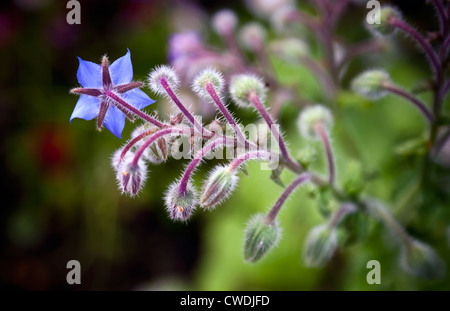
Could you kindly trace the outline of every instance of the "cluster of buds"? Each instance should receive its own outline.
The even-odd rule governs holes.
[[[346,219],[356,215],[369,215],[379,220],[397,236],[401,246],[401,266],[410,273],[423,277],[439,277],[443,275],[444,264],[431,247],[410,237],[388,211],[376,201],[361,195],[365,185],[362,177],[345,182],[342,188],[336,177],[336,166],[331,137],[333,133],[335,98],[347,65],[356,56],[379,49],[380,45],[377,39],[350,47],[341,46],[333,35],[337,23],[349,1],[317,1],[317,11],[321,18],[311,17],[295,7],[292,1],[253,1],[248,1],[250,9],[257,14],[272,21],[285,36],[268,44],[270,53],[289,63],[304,65],[314,74],[324,90],[322,104],[314,104],[298,95],[295,86],[283,86],[277,79],[265,47],[268,40],[267,31],[258,23],[249,23],[239,28],[237,16],[230,10],[221,10],[212,19],[213,29],[222,37],[227,49],[223,54],[207,47],[197,34],[190,32],[174,35],[170,41],[170,66],[159,66],[150,73],[147,85],[153,92],[170,100],[177,112],[169,121],[160,120],[157,116],[149,116],[137,109],[128,111],[126,99],[107,88],[105,92],[117,109],[122,109],[130,119],[135,115],[144,120],[145,124],[138,126],[127,143],[114,154],[111,164],[116,171],[119,188],[124,193],[134,196],[142,189],[147,176],[147,166],[161,164],[169,158],[179,159],[179,150],[185,140],[191,143],[183,157],[189,162],[179,178],[168,187],[165,196],[166,211],[172,220],[187,222],[197,208],[212,210],[227,200],[237,188],[240,175],[248,161],[255,160],[278,164],[272,170],[272,180],[285,188],[278,199],[266,214],[259,213],[250,218],[245,234],[244,257],[246,261],[254,263],[262,259],[281,240],[281,228],[277,217],[287,199],[304,184],[310,185],[319,204],[327,200],[325,192],[334,198],[337,208],[324,212],[326,222],[313,228],[306,238],[303,253],[306,266],[321,267],[331,261],[340,244],[338,230],[347,230]],[[435,51],[427,40],[404,21],[398,10],[392,7],[383,7],[381,11],[381,23],[370,26],[370,30],[378,37],[392,35],[399,30],[405,32],[415,39],[428,56],[434,75],[435,99],[433,110],[414,95],[397,86],[386,71],[379,69],[366,71],[355,78],[351,85],[354,92],[373,100],[380,99],[391,93],[404,98],[418,108],[430,125],[430,142],[436,155],[442,156],[442,146],[448,146],[450,131],[439,131],[443,101],[450,88],[443,69],[445,58],[450,50],[450,30],[448,13],[441,17],[444,21],[441,32],[442,42],[440,51]],[[301,109],[296,122],[299,133],[306,142],[321,143],[328,168],[327,175],[311,171],[310,165],[318,156],[310,146],[304,148],[299,159],[293,157],[275,120],[281,105],[290,100],[300,105]],[[256,110],[266,130],[253,140],[246,136],[244,128],[230,111],[226,98],[230,99],[239,108]],[[219,115],[207,126],[182,102],[181,89],[189,87],[206,104],[216,107]],[[227,161],[213,168],[201,187],[197,187],[193,176],[199,165],[224,149],[233,150]],[[318,37],[324,51],[324,59],[318,60],[312,57],[305,39],[291,36],[293,24],[305,26]],[[284,168],[296,175],[286,187],[280,177]],[[249,51],[255,55],[256,64],[249,63],[245,56]],[[268,145],[268,135],[275,139]],[[108,110],[109,101],[103,107]]]

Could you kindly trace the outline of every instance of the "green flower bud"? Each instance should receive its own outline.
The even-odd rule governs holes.
[[[430,246],[424,243],[417,240],[413,240],[412,245],[404,245],[400,258],[403,269],[409,273],[423,278],[432,279],[441,278],[445,273],[445,265],[441,258],[437,254]]]
[[[206,88],[209,83],[211,84],[217,94],[221,94],[224,84],[224,80],[222,74],[214,69],[210,68],[202,71],[196,76],[192,85],[192,90],[196,93],[201,97],[206,98],[210,98],[210,95]]]
[[[315,127],[317,123],[322,123],[325,129],[325,130],[329,131],[333,124],[333,118],[331,112],[325,106],[319,105],[315,105],[306,108],[303,110],[298,119],[297,124],[299,128],[301,134],[304,138],[312,140],[317,140],[321,137],[316,133]]]
[[[206,182],[202,193],[201,200],[201,205],[206,208],[211,208],[215,207],[220,204],[229,197],[234,190],[236,186],[238,179],[236,172],[231,170],[227,167],[222,166],[218,166],[211,172]]]
[[[389,6],[383,6],[380,11],[380,23],[370,24],[368,27],[371,32],[375,35],[380,36],[387,36],[391,35],[396,32],[396,28],[390,23],[394,19],[402,19],[402,15],[396,8]]]
[[[250,74],[243,74],[232,77],[230,84],[230,93],[233,100],[237,105],[244,108],[249,108],[254,106],[249,99],[249,94],[255,93],[261,102],[264,102],[266,97],[266,90],[264,82],[258,77]]]
[[[373,100],[377,100],[382,98],[387,95],[387,91],[384,89],[384,85],[391,83],[390,77],[388,73],[382,70],[370,70],[362,73],[353,80],[351,86],[353,91],[363,96]]]
[[[304,251],[304,259],[307,266],[312,267],[320,267],[325,265],[332,257],[337,247],[337,236],[336,229],[332,228],[325,224],[316,227],[311,230],[306,240]]]
[[[257,214],[250,220],[247,226],[246,232],[246,236],[244,248],[244,256],[245,260],[254,263],[260,260],[273,246],[277,244],[280,238],[281,232],[280,228],[276,222],[269,224],[266,223],[266,216],[262,214]]]

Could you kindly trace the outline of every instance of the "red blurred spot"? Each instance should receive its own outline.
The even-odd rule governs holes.
[[[71,140],[69,134],[63,129],[56,126],[52,127],[47,126],[38,130],[34,142],[34,153],[36,156],[37,161],[41,168],[47,171],[59,171],[66,168],[70,165],[71,151]]]

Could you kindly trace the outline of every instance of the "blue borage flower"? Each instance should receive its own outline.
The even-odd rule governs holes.
[[[72,93],[81,95],[71,116],[70,121],[75,118],[80,118],[86,120],[91,120],[97,116],[97,129],[100,131],[103,125],[116,136],[120,139],[125,123],[125,117],[134,122],[134,115],[128,108],[130,106],[139,110],[155,102],[146,94],[138,88],[144,84],[140,82],[132,82],[133,70],[129,49],[126,55],[118,59],[110,65],[106,56],[103,57],[101,65],[79,59],[79,66],[77,74],[77,79],[83,88],[76,88],[71,90]]]

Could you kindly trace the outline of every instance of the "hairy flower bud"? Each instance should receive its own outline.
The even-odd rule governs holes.
[[[236,15],[232,10],[226,9],[224,9],[219,11],[215,14],[214,15],[212,19],[212,25],[214,29],[217,33],[222,35],[224,34],[228,34],[232,33],[236,26],[238,22],[238,20]]]
[[[175,221],[187,221],[196,207],[198,203],[198,196],[197,191],[193,185],[189,182],[186,189],[185,193],[179,193],[180,182],[174,182],[168,189],[165,194],[165,203],[166,209],[171,219]]]
[[[242,75],[232,76],[230,84],[230,93],[233,100],[238,106],[245,108],[253,107],[253,105],[249,99],[249,94],[255,93],[261,102],[264,102],[266,97],[266,90],[264,82],[258,77],[250,74],[240,74]]]
[[[111,159],[111,165],[113,169],[117,172],[120,170],[121,165],[125,162],[129,162],[131,159],[129,153],[126,157],[126,159],[121,159],[122,151],[123,153],[123,148],[119,148],[121,149],[116,150],[112,156]]]
[[[229,197],[234,190],[238,181],[236,171],[231,170],[227,167],[221,166],[217,166],[210,174],[205,184],[201,198],[201,205],[206,208],[211,208],[215,207],[220,204]]]
[[[246,231],[246,235],[244,247],[244,258],[248,261],[254,263],[260,260],[271,248],[277,244],[279,240],[281,235],[281,231],[279,227],[277,221],[269,224],[266,223],[266,216],[262,214],[257,214],[250,220],[247,226]]]
[[[373,100],[377,100],[382,98],[387,95],[387,91],[382,87],[385,85],[391,83],[389,74],[382,70],[374,69],[376,70],[369,70],[358,75],[352,82],[351,88],[352,86],[353,91],[363,96]]]
[[[320,267],[325,265],[332,257],[337,247],[337,236],[336,229],[332,228],[325,224],[316,227],[311,230],[306,240],[304,251],[304,259],[307,266],[312,267]]]
[[[389,6],[383,6],[380,11],[380,23],[368,24],[369,29],[374,35],[381,36],[387,36],[391,35],[396,32],[396,28],[390,23],[394,19],[402,19],[402,15],[396,8]]]
[[[163,85],[161,85],[161,79],[165,79],[170,87],[175,93],[179,85],[179,79],[173,68],[166,65],[162,65],[157,67],[149,74],[148,81],[148,85],[153,92],[160,95],[167,95],[166,91]]]
[[[142,188],[147,176],[147,168],[144,162],[140,160],[137,165],[131,162],[126,162],[121,165],[121,169],[117,173],[116,177],[118,182],[119,187],[123,193],[126,193],[132,196],[136,195],[140,190]]]
[[[301,134],[304,138],[312,140],[316,140],[321,139],[315,128],[318,123],[321,123],[324,127],[326,131],[330,130],[333,124],[333,118],[331,113],[327,107],[320,105],[315,105],[306,108],[303,110],[298,119],[297,124]]]
[[[222,74],[216,70],[211,68],[209,68],[202,71],[196,76],[192,85],[192,90],[196,93],[201,97],[206,98],[210,98],[211,96],[207,90],[207,84],[211,84],[215,92],[220,95],[223,89],[224,84],[224,80]]]
[[[412,245],[407,245],[403,246],[403,247],[400,259],[402,267],[409,273],[421,277],[431,279],[441,278],[445,273],[445,266],[442,260],[430,246],[424,243],[417,240],[413,240]]]

